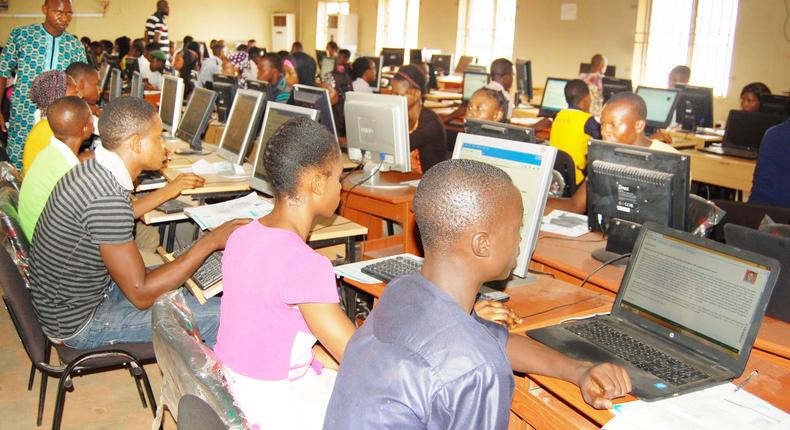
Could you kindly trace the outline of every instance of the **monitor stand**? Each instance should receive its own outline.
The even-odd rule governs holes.
[[[388,180],[382,177],[380,169],[381,164],[369,161],[365,161],[362,172],[352,174],[345,180],[355,187],[363,187],[377,189],[402,189],[407,188],[411,185],[401,183],[397,181]]]
[[[592,257],[601,262],[608,262],[621,256],[631,252],[637,239],[639,232],[641,228],[641,224],[628,221],[616,218],[612,218],[606,229],[607,239],[606,247],[596,249],[591,252]],[[630,258],[626,257],[609,264],[617,266],[626,266]]]

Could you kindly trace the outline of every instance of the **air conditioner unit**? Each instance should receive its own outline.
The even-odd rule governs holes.
[[[326,41],[333,40],[338,44],[340,48],[347,49],[351,51],[353,57],[357,51],[358,41],[358,15],[354,14],[348,15],[329,15],[327,18],[327,34]]]
[[[272,51],[278,51],[283,50],[290,51],[292,43],[296,41],[295,22],[295,14],[278,13],[273,14],[272,37]]]

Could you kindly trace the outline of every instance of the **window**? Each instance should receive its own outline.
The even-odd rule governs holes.
[[[516,0],[460,0],[456,48],[456,55],[464,55],[477,57],[479,64],[489,65],[495,58],[512,58],[515,28]]]
[[[378,7],[376,37],[376,49],[375,54],[377,54],[385,47],[412,49],[417,47],[419,12],[420,0],[379,0]],[[408,51],[405,51],[405,58],[408,62]]]
[[[738,0],[648,0],[641,12],[645,18],[639,21],[635,43],[634,68],[634,80],[648,86],[666,87],[669,71],[677,65],[689,65],[692,70],[690,84],[713,88],[715,95],[725,97],[728,91]]]
[[[330,39],[328,29],[329,16],[336,15],[349,15],[349,5],[348,1],[318,1],[317,10],[316,44],[316,49],[323,50]]]

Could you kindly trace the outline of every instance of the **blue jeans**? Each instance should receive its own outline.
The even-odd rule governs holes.
[[[141,310],[135,307],[126,297],[121,290],[115,283],[111,282],[92,318],[79,332],[76,336],[64,341],[67,346],[79,349],[88,349],[106,345],[125,343],[152,342],[152,324],[151,309]],[[187,307],[192,311],[193,316],[207,346],[213,348],[215,343],[219,324],[220,302],[218,298],[210,298],[202,306],[189,292],[185,291],[184,296]]]

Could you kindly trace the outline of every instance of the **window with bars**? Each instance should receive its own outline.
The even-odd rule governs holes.
[[[349,4],[347,0],[345,1],[318,1],[317,8],[316,42],[316,49],[323,49],[329,41],[328,30],[329,17],[339,15],[349,15]]]
[[[399,48],[406,48],[406,53],[405,58],[408,59],[408,49],[417,48],[419,17],[419,12],[420,0],[379,0],[378,5],[376,37],[376,56],[384,47]]]
[[[691,69],[691,77],[690,84],[699,86],[712,87],[715,95],[725,97],[729,88],[734,35],[738,9],[738,0],[647,0],[643,9],[644,17],[639,20],[635,43],[634,56],[633,79],[643,85],[666,87],[670,70],[677,65],[688,65]]]
[[[459,0],[459,7],[456,49],[456,56],[464,55],[477,57],[479,64],[489,65],[495,58],[512,58],[514,41],[516,6],[516,0]]]

